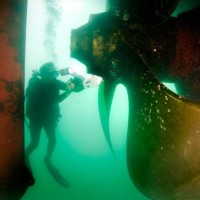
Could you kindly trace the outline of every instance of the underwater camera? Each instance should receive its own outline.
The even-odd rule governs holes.
[[[71,75],[73,77],[68,81],[70,81],[75,85],[75,89],[74,87],[73,91],[78,92],[82,91],[84,89],[83,82],[85,79],[84,77],[80,75],[75,72],[74,71],[72,68],[64,68],[59,71],[61,76]]]

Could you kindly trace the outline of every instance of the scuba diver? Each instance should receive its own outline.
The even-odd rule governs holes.
[[[51,159],[56,143],[56,128],[58,120],[61,116],[60,112],[59,103],[66,99],[70,95],[72,91],[78,92],[84,89],[83,86],[83,80],[79,77],[75,77],[71,79],[66,83],[57,79],[59,72],[56,68],[53,62],[47,62],[40,67],[39,72],[36,70],[34,70],[32,76],[29,81],[28,86],[26,90],[26,116],[29,120],[30,135],[31,139],[30,144],[27,146],[25,154],[26,156],[26,164],[30,169],[30,161],[29,156],[38,146],[42,129],[44,128],[46,134],[48,139],[47,151],[44,161],[48,169],[55,172],[55,168],[52,167]],[[63,91],[62,95],[59,91]]]
[[[60,112],[59,103],[66,99],[72,92],[79,92],[85,89],[97,86],[101,83],[101,78],[92,75],[86,78],[80,75],[75,72],[70,72],[70,68],[65,68],[58,71],[55,66],[54,62],[47,62],[40,67],[39,72],[37,70],[33,70],[33,74],[28,83],[28,87],[26,89],[26,116],[29,120],[29,124],[27,123],[30,129],[30,143],[26,149],[25,156],[26,164],[31,171],[30,160],[30,155],[38,146],[42,129],[44,129],[48,139],[47,152],[44,158],[44,162],[46,166],[50,173],[57,182],[62,185],[66,187],[70,185],[68,181],[62,177],[51,161],[52,155],[55,148],[56,142],[56,128],[58,120],[61,116]],[[59,75],[63,76],[68,75],[73,76],[66,83],[57,79]],[[63,93],[59,94],[61,90]]]

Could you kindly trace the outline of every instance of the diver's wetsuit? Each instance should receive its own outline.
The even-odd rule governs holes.
[[[54,149],[56,142],[55,127],[56,129],[57,122],[60,116],[59,102],[65,99],[72,92],[68,88],[66,83],[59,80],[55,79],[44,80],[37,77],[32,77],[29,81],[28,86],[26,90],[26,115],[29,119],[31,137],[31,141],[27,148],[26,153],[26,161],[29,166],[29,155],[37,148],[39,141],[42,128],[44,128],[48,138],[48,143],[46,159],[50,159]],[[60,90],[66,91],[60,95]]]

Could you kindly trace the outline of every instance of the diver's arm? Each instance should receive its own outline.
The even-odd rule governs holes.
[[[58,99],[58,103],[59,103],[66,99],[71,93],[70,89],[69,91],[66,91],[60,95],[59,95]]]

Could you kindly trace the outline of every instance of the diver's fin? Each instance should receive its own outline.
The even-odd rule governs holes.
[[[51,175],[55,180],[57,183],[64,187],[69,187],[71,186],[67,179],[66,179],[62,176],[58,170],[52,163],[49,159],[45,158],[44,157],[44,162],[48,170]]]
[[[104,81],[100,84],[99,88],[98,97],[98,103],[100,118],[104,134],[110,149],[112,152],[115,157],[115,154],[111,141],[109,127],[109,121],[111,106],[115,90],[116,86],[117,85],[113,82],[108,81]]]

